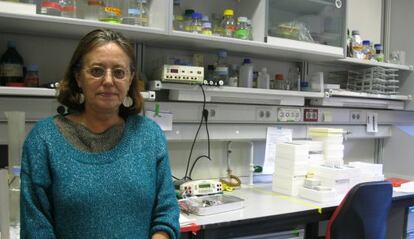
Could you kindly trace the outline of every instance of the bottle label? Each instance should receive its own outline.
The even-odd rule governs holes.
[[[140,14],[140,10],[135,8],[129,8],[128,11],[128,15],[133,16],[139,16]]]
[[[226,25],[224,29],[224,36],[232,37],[232,36],[236,29],[236,26],[234,25]]]
[[[59,11],[61,11],[61,7],[59,3],[48,1],[44,1],[43,3],[42,1],[41,8],[42,12],[43,10],[48,8],[55,9]]]
[[[88,3],[89,6],[104,6],[104,5],[103,1],[99,0],[89,0]]]
[[[68,13],[72,13],[76,12],[76,7],[72,6],[66,6],[62,7],[62,12]]]
[[[115,15],[119,17],[121,16],[121,10],[120,8],[112,7],[105,7],[104,10],[106,13]]]
[[[0,68],[1,72],[1,76],[6,77],[23,77],[23,69],[22,65],[18,64],[2,64]]]

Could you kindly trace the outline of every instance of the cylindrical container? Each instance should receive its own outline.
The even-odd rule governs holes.
[[[138,25],[138,18],[140,14],[140,10],[138,9],[138,5],[137,0],[125,0],[124,3],[123,13],[122,22],[124,24],[134,25]]]
[[[192,30],[192,15],[194,12],[194,10],[192,9],[186,9],[184,13],[184,31],[189,32],[193,31]]]
[[[282,74],[277,74],[275,75],[275,79],[274,83],[275,81],[274,89],[285,90],[285,84],[284,75]]]
[[[254,67],[250,59],[249,58],[245,58],[243,61],[243,63],[239,70],[239,87],[243,87],[252,88],[253,86],[253,71]]]
[[[61,6],[59,2],[59,0],[43,0],[41,3],[41,8],[40,13],[46,15],[57,16],[61,16]]]
[[[267,72],[267,68],[263,67],[259,73],[258,72],[257,88],[265,89],[269,89],[270,87],[270,77],[268,73]]]
[[[137,0],[138,8],[140,13],[138,17],[138,25],[143,26],[149,26],[149,12],[148,1],[146,0]]]
[[[379,62],[384,62],[384,55],[382,51],[383,51],[383,46],[380,44],[376,44],[374,45],[376,53],[375,56],[375,60]]]
[[[75,0],[60,0],[61,10],[61,16],[64,17],[73,18],[77,18],[77,1]]]
[[[234,38],[242,39],[245,40],[249,40],[250,34],[248,24],[247,26],[247,21],[248,21],[247,17],[239,17],[238,20],[237,28],[234,33]]]
[[[24,81],[24,86],[27,87],[38,87],[40,82],[38,72],[38,66],[36,65],[28,65],[26,75]]]
[[[122,21],[120,21],[122,14],[121,6],[119,1],[117,0],[105,0],[104,3],[105,4],[102,18],[98,19],[101,21],[111,23],[119,23]]]
[[[102,18],[103,16],[105,3],[101,0],[85,0],[84,19],[91,20],[98,20]]]
[[[362,50],[363,48],[361,36],[360,37],[359,31],[355,30],[353,30],[352,33],[352,55],[354,58],[363,59],[363,55]]]
[[[23,59],[16,49],[16,43],[13,41],[8,41],[7,45],[8,49],[5,52],[0,59],[0,79],[1,85],[12,86],[23,86]]]
[[[10,229],[16,232],[20,232],[20,178],[20,174],[21,170],[20,166],[13,166],[11,169],[11,179],[9,183],[9,192],[10,214]]]
[[[223,32],[223,36],[228,37],[233,37],[233,33],[235,32],[236,28],[236,23],[234,17],[234,13],[233,9],[225,9],[223,14],[224,16],[222,22]]]
[[[202,14],[198,12],[194,12],[192,15],[191,32],[194,33],[202,33],[202,24],[201,20],[202,18]]]
[[[174,17],[173,26],[174,30],[180,31],[184,31],[184,17],[182,15],[178,15]]]
[[[203,35],[212,36],[212,34],[211,23],[209,22],[204,22],[202,26],[202,32],[201,32]]]

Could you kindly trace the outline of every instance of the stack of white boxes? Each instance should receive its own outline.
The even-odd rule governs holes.
[[[343,129],[327,128],[309,128],[309,134],[314,141],[319,141],[323,142],[324,165],[328,167],[334,167],[339,168],[343,166],[344,149],[343,140],[343,133],[344,133]]]
[[[288,195],[297,196],[299,188],[302,187],[308,167],[308,158],[309,146],[305,144],[301,143],[289,142],[291,143],[283,143],[277,144],[276,149],[275,171],[274,171],[272,183],[272,191],[282,193]]]
[[[309,166],[313,166],[320,165],[324,164],[323,144],[323,142],[322,141],[304,140],[295,140],[292,142],[296,143],[305,144],[309,146],[309,153],[308,162]]]

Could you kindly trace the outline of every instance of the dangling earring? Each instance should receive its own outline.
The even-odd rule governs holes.
[[[123,101],[123,103],[122,101],[123,106],[127,108],[132,106],[133,105],[133,101],[131,97],[130,96],[126,96]]]
[[[78,99],[79,103],[79,104],[83,104],[85,102],[85,98],[83,93],[79,93]]]

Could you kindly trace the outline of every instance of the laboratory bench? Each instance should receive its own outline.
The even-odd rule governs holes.
[[[255,185],[251,187],[247,186],[232,192],[226,192],[226,194],[233,195],[244,199],[243,209],[205,216],[185,215],[195,221],[195,232],[186,232],[181,234],[181,239],[190,238],[213,238],[217,239],[224,238],[252,238],[254,236],[292,230],[305,229],[305,238],[318,238],[320,223],[329,219],[334,211],[341,201],[341,198],[329,203],[319,203],[300,198],[272,192],[270,184],[263,185]],[[399,238],[403,238],[405,232],[407,212],[407,208],[414,205],[414,193],[399,193],[393,192],[393,198],[392,207],[389,214],[388,223],[387,238],[392,239]]]

